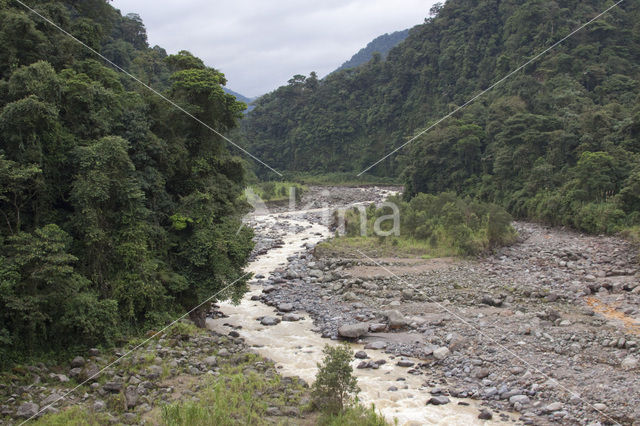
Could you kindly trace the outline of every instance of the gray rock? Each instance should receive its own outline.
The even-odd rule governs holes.
[[[280,303],[282,304],[278,304],[277,309],[282,312],[290,312],[294,310],[294,308],[293,304],[289,303]]]
[[[522,405],[524,405],[529,404],[530,400],[528,396],[519,394],[520,395],[514,395],[509,398],[509,401],[511,405],[518,403]]]
[[[563,408],[563,404],[559,402],[553,402],[544,407],[543,412],[548,413],[550,413],[561,410]]]
[[[432,405],[444,405],[449,403],[450,401],[448,397],[444,396],[433,396],[427,401],[427,405],[431,404]]]
[[[492,412],[486,409],[482,409],[478,416],[478,419],[485,420],[491,420],[493,417]]]
[[[621,367],[625,370],[630,370],[635,369],[638,365],[638,359],[631,355],[626,356],[621,363]]]
[[[287,313],[282,316],[282,321],[294,322],[297,321],[301,320],[303,318],[299,315],[294,313]]]
[[[385,331],[386,327],[387,327],[386,324],[382,323],[374,323],[369,325],[369,330],[372,332],[381,332]]]
[[[133,386],[128,386],[125,392],[125,397],[127,408],[130,409],[134,408],[137,404],[139,399],[137,388]]]
[[[352,338],[357,338],[367,334],[370,326],[366,323],[357,323],[355,324],[347,324],[343,325],[338,328],[338,334],[343,337]]]
[[[97,412],[103,411],[106,407],[106,403],[104,401],[100,400],[96,400],[93,404],[93,410]]]
[[[396,363],[398,364],[397,365],[401,367],[411,367],[416,364],[410,360],[402,359]]]
[[[100,375],[100,370],[96,364],[92,362],[91,362],[86,365],[82,371],[81,376],[84,380],[92,379],[93,380],[98,379],[99,373]]]
[[[28,419],[38,414],[39,410],[39,406],[37,404],[30,402],[20,405],[16,412],[16,417]]]
[[[231,353],[225,348],[223,348],[219,350],[217,354],[220,357],[227,357],[231,356]]]
[[[75,367],[77,368],[72,368],[69,372],[69,376],[73,378],[73,377],[77,377],[81,375],[82,373],[82,368],[80,367]]]
[[[268,407],[265,413],[268,416],[274,417],[283,415],[278,407]]]
[[[366,349],[381,350],[386,348],[387,347],[387,343],[383,341],[373,341],[375,342],[367,343],[364,348]]]
[[[355,358],[360,359],[364,359],[368,358],[368,355],[363,351],[357,351],[354,356]]]
[[[71,362],[71,366],[72,368],[83,367],[85,364],[85,360],[84,358],[80,356],[76,356]]]
[[[100,355],[100,353],[99,349],[95,348],[91,348],[90,350],[89,348],[88,355],[91,357],[95,357]]]
[[[404,327],[407,325],[407,321],[403,315],[399,311],[395,310],[391,310],[384,313],[387,318],[390,329],[399,329]]]
[[[208,366],[209,367],[213,367],[217,366],[217,358],[214,356],[208,356],[203,360],[204,364]]]
[[[318,269],[313,269],[309,271],[309,276],[316,278],[322,278],[323,276],[323,272]]]
[[[269,326],[274,326],[280,323],[281,321],[279,318],[270,316],[265,316],[260,321],[262,325]]]
[[[443,360],[449,356],[450,352],[448,348],[443,346],[438,348],[433,351],[433,355],[435,359],[439,360]]]
[[[489,295],[484,295],[482,298],[481,303],[491,306],[498,307],[502,306],[503,300],[494,297]]]
[[[348,292],[344,293],[343,298],[346,301],[355,301],[359,300],[358,296],[355,295],[355,293],[350,291],[351,292]]]
[[[110,382],[106,382],[103,386],[103,389],[108,392],[117,393],[121,392],[123,388],[123,384],[120,382],[112,381],[108,381]]]
[[[44,407],[54,403],[62,399],[62,395],[59,395],[55,392],[50,395],[41,401],[40,404]]]
[[[153,380],[157,379],[162,375],[163,371],[161,366],[156,365],[152,365],[150,366],[149,366],[146,373],[146,377],[151,380]]]
[[[63,374],[54,374],[50,377],[57,379],[59,382],[64,383],[69,382],[70,378]]]
[[[483,368],[485,367],[481,368],[478,368],[475,373],[475,377],[479,379],[483,379],[490,375],[490,370],[487,368]]]

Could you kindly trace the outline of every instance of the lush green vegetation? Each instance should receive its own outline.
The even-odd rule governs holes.
[[[570,226],[593,233],[609,232],[640,223],[640,5],[636,2],[624,2],[604,16],[455,115],[369,171],[378,176],[401,176],[406,186],[405,196],[451,191],[501,205],[515,216]],[[414,27],[406,40],[390,51],[385,62],[377,56],[363,66],[330,74],[325,79],[297,76],[286,85],[254,102],[257,108],[242,123],[251,151],[279,169],[303,172],[359,172],[526,61],[614,3],[608,0],[577,1],[449,0],[442,6],[436,6],[424,24]]]
[[[288,179],[308,185],[331,186],[359,186],[382,185],[402,185],[402,181],[398,178],[367,175],[359,176],[359,177],[352,173],[340,172],[310,173],[304,172],[285,172],[284,175]]]
[[[103,65],[87,50],[16,3],[0,0],[0,241],[0,360],[4,363],[46,350],[53,352],[78,345],[108,344],[120,336],[165,322],[174,313],[194,306],[239,277],[252,246],[251,231],[246,228],[235,234],[248,207],[241,196],[246,181],[241,161],[227,152],[223,140],[123,75]],[[115,62],[163,92],[200,119],[222,132],[235,127],[245,105],[224,93],[225,76],[185,51],[168,57],[162,48],[147,46],[145,27],[135,14],[124,17],[103,0],[73,1],[28,1],[39,12]],[[239,280],[224,296],[237,296],[245,290],[245,280]],[[197,311],[193,319],[203,321],[203,311]]]
[[[512,218],[502,207],[492,204],[475,201],[469,198],[462,199],[457,197],[452,193],[444,193],[437,195],[419,194],[407,202],[398,197],[391,197],[387,200],[398,208],[394,221],[394,210],[388,206],[376,208],[373,204],[363,211],[354,208],[346,211],[342,220],[338,213],[334,214],[335,225],[340,226],[343,221],[343,235],[319,248],[336,250],[354,248],[367,251],[375,250],[377,255],[383,255],[387,252],[399,255],[419,255],[425,257],[438,257],[456,255],[474,255],[515,241],[516,233],[510,225]]]
[[[307,189],[305,186],[296,182],[282,181],[267,181],[250,185],[250,189],[263,201],[280,201],[289,200],[291,191],[293,192],[296,202],[300,201],[302,196]]]

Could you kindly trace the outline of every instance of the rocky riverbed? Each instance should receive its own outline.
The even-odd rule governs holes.
[[[491,412],[516,411],[520,421],[529,424],[561,423],[566,424],[632,424],[640,418],[640,381],[638,374],[640,319],[640,283],[636,250],[627,242],[616,237],[589,236],[529,223],[515,223],[521,241],[490,255],[474,259],[436,259],[368,258],[357,253],[350,257],[333,257],[331,252],[316,256],[311,246],[266,277],[257,277],[264,290],[253,298],[274,307],[279,311],[274,320],[293,320],[302,313],[308,313],[313,320],[316,331],[329,339],[347,338],[365,345],[358,367],[365,369],[380,368],[373,360],[382,352],[396,357],[399,369],[424,378],[423,395],[465,397],[482,401],[487,411],[480,416],[489,417]],[[380,201],[379,192],[339,188],[321,194],[318,188],[308,195],[317,204],[344,205],[351,199]],[[254,218],[259,240],[266,234],[268,240],[277,241],[279,232],[284,232],[287,218],[299,217],[318,222],[321,218],[318,213],[282,213],[278,224],[261,229],[259,218]],[[402,356],[420,360],[403,362]]]
[[[309,400],[305,381],[312,380],[321,341],[349,340],[354,346],[354,360],[367,402],[374,402],[390,419],[397,416],[401,424],[511,422],[530,424],[633,424],[640,419],[639,371],[640,347],[640,281],[636,250],[627,242],[616,237],[589,236],[529,223],[514,223],[521,241],[487,256],[471,259],[378,258],[355,252],[351,255],[316,250],[316,243],[333,235],[325,225],[332,208],[381,202],[398,188],[311,188],[298,205],[269,205],[266,212],[247,218],[247,225],[256,229],[256,247],[252,256],[255,275],[246,306],[214,305],[208,324],[215,330],[186,333],[180,331],[152,340],[116,365],[110,363],[126,352],[128,347],[103,352],[95,349],[58,367],[41,364],[13,368],[0,382],[0,422],[15,425],[44,409],[38,416],[78,407],[81,415],[99,423],[158,423],[163,405],[178,401],[198,401],[212,380],[222,379],[229,366],[271,377],[281,374],[302,377],[277,380],[283,385],[267,393],[268,418],[293,424],[311,422],[300,408]],[[105,367],[100,377],[65,395],[80,382]],[[260,351],[275,362],[253,354]],[[295,334],[308,329],[306,336]]]

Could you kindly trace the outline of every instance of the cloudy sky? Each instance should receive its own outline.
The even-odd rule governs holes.
[[[150,44],[163,46],[170,54],[185,49],[202,58],[206,64],[224,72],[228,80],[228,87],[249,97],[260,95],[275,89],[296,74],[308,74],[315,70],[321,77],[335,69],[378,35],[408,28],[423,22],[435,0],[320,0],[313,2],[286,0],[113,0],[112,4],[124,14],[139,13],[146,26]]]

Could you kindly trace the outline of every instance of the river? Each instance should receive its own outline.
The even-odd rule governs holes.
[[[314,329],[313,321],[309,317],[297,322],[282,322],[275,326],[263,326],[256,318],[276,315],[275,309],[251,298],[261,293],[263,287],[250,282],[250,290],[239,304],[220,303],[220,309],[228,318],[206,320],[210,329],[225,334],[229,332],[229,324],[236,328],[247,344],[260,354],[274,361],[283,376],[299,376],[309,383],[313,383],[318,364],[322,357],[322,350],[325,345],[339,342],[322,338]],[[361,390],[359,400],[367,406],[372,404],[392,423],[396,418],[399,425],[490,424],[495,422],[479,420],[478,413],[481,408],[476,400],[450,398],[451,402],[445,405],[426,405],[431,387],[425,384],[425,376],[406,374],[407,369],[395,365],[397,361],[382,351],[368,351],[371,356],[388,361],[377,369],[355,369],[360,360],[355,359],[352,363]],[[274,270],[286,265],[289,257],[294,256],[332,235],[328,227],[307,219],[309,212],[319,212],[318,208],[278,213],[265,212],[252,218],[264,230],[278,228],[283,244],[254,259],[247,268],[249,272],[267,277]],[[354,351],[363,349],[363,345],[352,344]],[[387,390],[393,386],[398,387],[397,391]],[[413,359],[417,363],[422,361]]]

